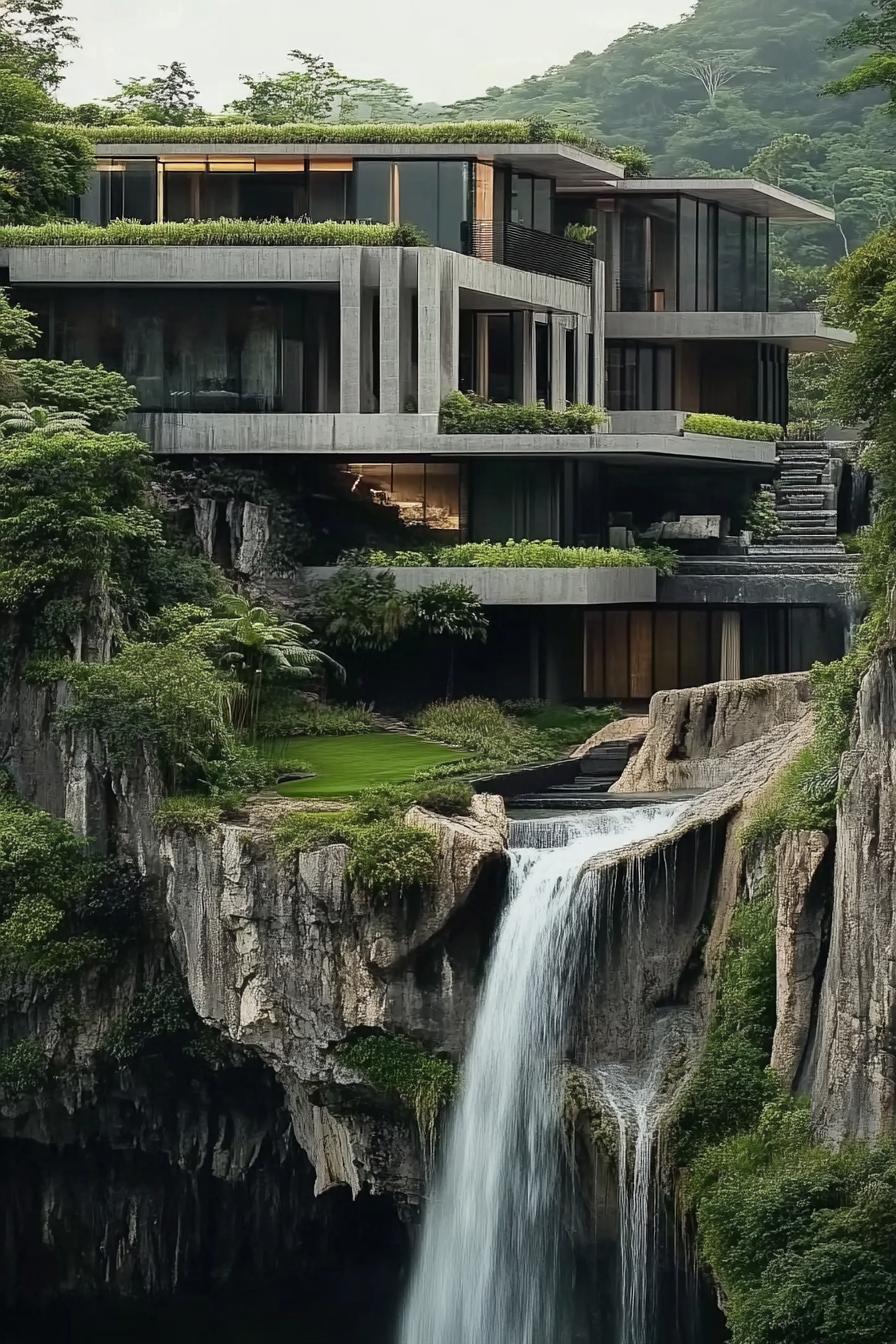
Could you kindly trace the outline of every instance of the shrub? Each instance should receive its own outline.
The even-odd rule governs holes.
[[[144,554],[161,541],[160,525],[143,506],[151,458],[146,445],[133,436],[118,434],[99,435],[81,431],[48,436],[37,434],[19,436],[0,451],[0,609],[16,611],[26,604],[82,587],[87,580],[121,572],[128,566],[135,549]]]
[[[537,732],[504,712],[495,701],[479,697],[470,697],[448,703],[436,702],[415,716],[414,725],[429,738],[476,753],[515,763],[530,758],[537,758]]]
[[[762,543],[769,541],[780,535],[783,529],[777,510],[774,490],[770,487],[762,487],[753,496],[745,516],[744,524],[746,529],[751,532],[753,541]]]
[[[678,1169],[689,1169],[707,1147],[756,1124],[765,1104],[778,1094],[780,1085],[768,1069],[776,1019],[775,905],[773,895],[767,894],[737,908],[732,921],[727,948],[719,974],[715,1007],[699,1065],[677,1104],[670,1125],[670,1154]]]
[[[561,545],[554,541],[507,540],[503,542],[470,542],[423,551],[392,551],[371,550],[362,553],[364,563],[374,566],[386,566],[392,568],[418,567],[557,568],[645,567],[651,565],[651,552],[637,548],[629,550]]]
[[[747,440],[778,441],[784,438],[784,431],[782,426],[770,423],[741,420],[728,416],[703,413],[689,414],[684,423],[684,429],[686,433],[738,438]]]
[[[395,820],[382,820],[360,826],[354,830],[346,872],[348,879],[373,896],[401,896],[410,890],[426,886],[435,879],[438,869],[438,841],[430,831]]]
[[[775,845],[785,832],[800,830],[829,830],[834,823],[837,785],[835,768],[825,774],[824,765],[816,746],[810,745],[781,773],[762,797],[740,833],[740,843],[747,851],[762,845]]]
[[[378,727],[374,714],[363,705],[346,706],[333,704],[313,703],[291,697],[287,699],[278,699],[263,705],[258,726],[259,735],[271,738],[294,737],[349,736],[376,732]]]
[[[278,820],[274,829],[275,848],[279,856],[284,860],[294,859],[301,854],[335,844],[348,844],[351,836],[354,819],[350,810],[340,812],[290,812]]]
[[[447,816],[460,816],[469,815],[473,797],[473,790],[469,784],[458,781],[446,781],[416,791],[416,801],[419,806],[431,812]]]
[[[63,411],[86,415],[91,429],[98,431],[108,430],[138,406],[135,391],[120,374],[107,370],[101,365],[93,367],[76,360],[70,363],[53,360],[32,359],[13,361],[11,368],[21,387],[22,399],[32,406],[53,407]]]
[[[170,1059],[179,1055],[200,1060],[207,1064],[221,1063],[226,1056],[226,1045],[215,1030],[204,1025],[196,1014],[184,986],[175,975],[167,975],[137,995],[124,1015],[111,1029],[102,1045],[101,1054],[121,1068],[150,1055],[163,1055]]]
[[[0,1097],[6,1100],[13,1101],[38,1093],[47,1083],[49,1076],[49,1061],[39,1042],[34,1039],[25,1039],[0,1052]]]
[[[207,774],[209,763],[225,751],[237,752],[225,724],[226,686],[211,661],[200,651],[183,644],[160,645],[127,641],[119,654],[106,664],[68,664],[68,678],[76,694],[72,703],[61,708],[57,716],[62,726],[92,729],[101,736],[113,760],[123,763],[134,758],[145,745],[156,753],[173,786],[180,775],[194,780]]]
[[[0,226],[0,247],[63,246],[91,247],[110,246],[422,246],[427,241],[421,232],[409,224],[383,224],[354,222],[283,220],[254,220],[219,219],[176,223],[144,224],[129,220],[118,220],[104,226],[65,222],[32,225]]]
[[[87,845],[66,824],[35,808],[27,807],[7,793],[0,796],[0,915],[6,915],[15,901],[46,898],[61,908],[68,906],[85,890],[90,877]]]
[[[409,609],[406,599],[397,591],[394,576],[389,574],[374,574],[359,568],[346,568],[337,572],[334,578],[317,586],[313,596],[312,622],[327,644],[349,648],[355,651],[382,651],[394,645],[409,619]]]
[[[452,1061],[429,1054],[420,1044],[404,1037],[378,1032],[364,1035],[343,1043],[336,1048],[336,1056],[344,1066],[360,1074],[378,1090],[395,1096],[415,1114],[423,1141],[431,1141],[439,1112],[453,1097],[457,1084],[457,1070]]]
[[[180,830],[192,835],[210,831],[221,819],[223,814],[239,807],[242,800],[237,793],[229,797],[213,797],[202,794],[180,794],[164,799],[156,811],[154,821],[157,831],[166,836]]]
[[[511,403],[494,403],[473,394],[454,392],[443,400],[440,419],[440,432],[447,435],[468,434],[507,434],[590,435],[607,420],[605,412],[599,408],[585,405],[574,405],[563,411],[550,410],[541,403],[526,405]]]
[[[587,148],[604,157],[634,162],[637,156],[644,158],[644,151],[628,146],[612,149],[582,132],[541,119],[478,121],[421,124],[411,123],[351,123],[342,125],[326,122],[276,124],[242,124],[223,122],[185,126],[167,126],[150,123],[127,125],[77,127],[78,131],[95,143],[181,144],[198,143],[237,144],[270,143],[294,145],[331,143],[338,144],[442,143],[481,144],[565,143]]]

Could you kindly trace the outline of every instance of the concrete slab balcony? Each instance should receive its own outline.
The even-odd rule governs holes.
[[[652,603],[656,600],[657,582],[656,570],[650,567],[582,568],[506,568],[429,566],[375,570],[394,573],[397,588],[403,593],[414,593],[437,584],[448,582],[464,584],[471,588],[485,606],[579,606],[624,605]],[[308,583],[321,582],[334,577],[337,567],[309,567],[302,572]]]

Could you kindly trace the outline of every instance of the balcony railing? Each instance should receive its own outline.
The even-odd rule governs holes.
[[[469,227],[469,250],[473,256],[484,260],[498,262],[518,269],[549,275],[587,285],[592,283],[594,253],[593,246],[559,236],[530,229],[518,224],[501,221],[475,221]]]

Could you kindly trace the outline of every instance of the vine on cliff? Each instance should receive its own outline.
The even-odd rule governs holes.
[[[451,1060],[429,1054],[419,1043],[404,1037],[377,1032],[359,1036],[338,1046],[335,1053],[342,1064],[360,1074],[377,1089],[395,1096],[415,1114],[425,1158],[431,1159],[434,1148],[436,1128],[440,1112],[451,1100],[457,1087],[457,1069]]]

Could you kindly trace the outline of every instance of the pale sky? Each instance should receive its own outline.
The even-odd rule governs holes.
[[[505,86],[567,60],[581,50],[598,51],[636,22],[666,23],[679,18],[688,0],[633,0],[629,3],[602,4],[596,0],[458,0],[389,0],[384,6],[372,0],[176,0],[69,0],[67,8],[79,28],[82,47],[72,53],[72,63],[60,96],[69,103],[99,99],[114,92],[114,80],[153,74],[158,64],[183,60],[200,87],[202,104],[213,111],[240,93],[239,73],[275,73],[286,66],[285,53],[294,48],[321,54],[353,76],[380,76],[409,88],[417,100],[447,102],[480,94],[490,85]]]

